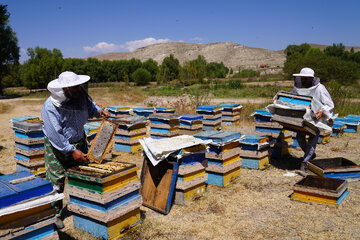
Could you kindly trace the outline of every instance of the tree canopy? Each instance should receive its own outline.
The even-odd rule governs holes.
[[[0,95],[3,95],[2,90],[2,80],[12,67],[11,66],[18,63],[19,59],[19,52],[18,41],[15,33],[9,25],[9,19],[10,15],[7,10],[7,5],[0,5]]]
[[[335,81],[339,83],[348,85],[356,82],[356,80],[360,78],[360,59],[360,53],[352,51],[353,52],[346,51],[344,45],[340,43],[341,44],[335,44],[324,49],[324,51],[316,48],[309,48],[308,44],[301,44],[300,46],[290,45],[284,50],[287,56],[284,66],[284,71],[290,79],[292,78],[292,74],[300,71],[304,67],[310,67],[315,71],[315,75],[325,81]]]

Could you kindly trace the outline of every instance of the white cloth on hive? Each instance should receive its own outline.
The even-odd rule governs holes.
[[[212,140],[202,140],[189,135],[183,135],[169,138],[159,139],[148,138],[140,139],[139,140],[143,148],[146,155],[154,166],[155,166],[160,162],[167,158],[169,155],[174,154],[178,155],[182,149],[198,145],[204,145],[209,144]],[[180,155],[178,158],[182,156]]]

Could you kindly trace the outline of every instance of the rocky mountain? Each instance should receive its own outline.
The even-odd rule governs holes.
[[[151,58],[161,64],[164,58],[172,54],[180,61],[180,65],[186,61],[196,59],[198,55],[204,56],[208,62],[223,62],[228,67],[232,67],[235,71],[238,67],[245,68],[258,68],[261,64],[265,64],[271,67],[283,67],[285,56],[283,51],[274,51],[266,49],[250,47],[230,42],[224,42],[204,44],[195,44],[179,42],[170,42],[168,43],[163,43],[146,46],[138,49],[132,52],[124,52],[110,53],[96,56],[94,57],[100,60],[116,60],[136,58],[144,61]]]

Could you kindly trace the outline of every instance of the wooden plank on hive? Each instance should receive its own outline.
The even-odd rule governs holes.
[[[144,160],[141,175],[141,187],[140,191],[143,198],[143,204],[148,207],[165,214],[168,214],[170,210],[172,202],[172,198],[174,193],[178,171],[178,163],[171,163],[166,160],[162,161],[156,166],[154,167],[150,161],[145,156]]]

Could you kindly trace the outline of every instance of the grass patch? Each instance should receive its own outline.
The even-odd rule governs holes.
[[[231,81],[218,82],[218,81],[208,84],[196,84],[186,87],[174,86],[172,85],[151,87],[144,90],[145,94],[151,96],[180,96],[184,94],[188,94],[191,92],[195,92],[199,91],[202,92],[206,91],[208,94],[218,98],[244,98],[248,97],[263,98],[270,97],[268,98],[273,98],[278,91],[291,91],[292,87],[288,87],[276,86],[277,85],[258,87],[260,86],[249,86],[243,85],[241,81],[237,80],[229,80]]]

